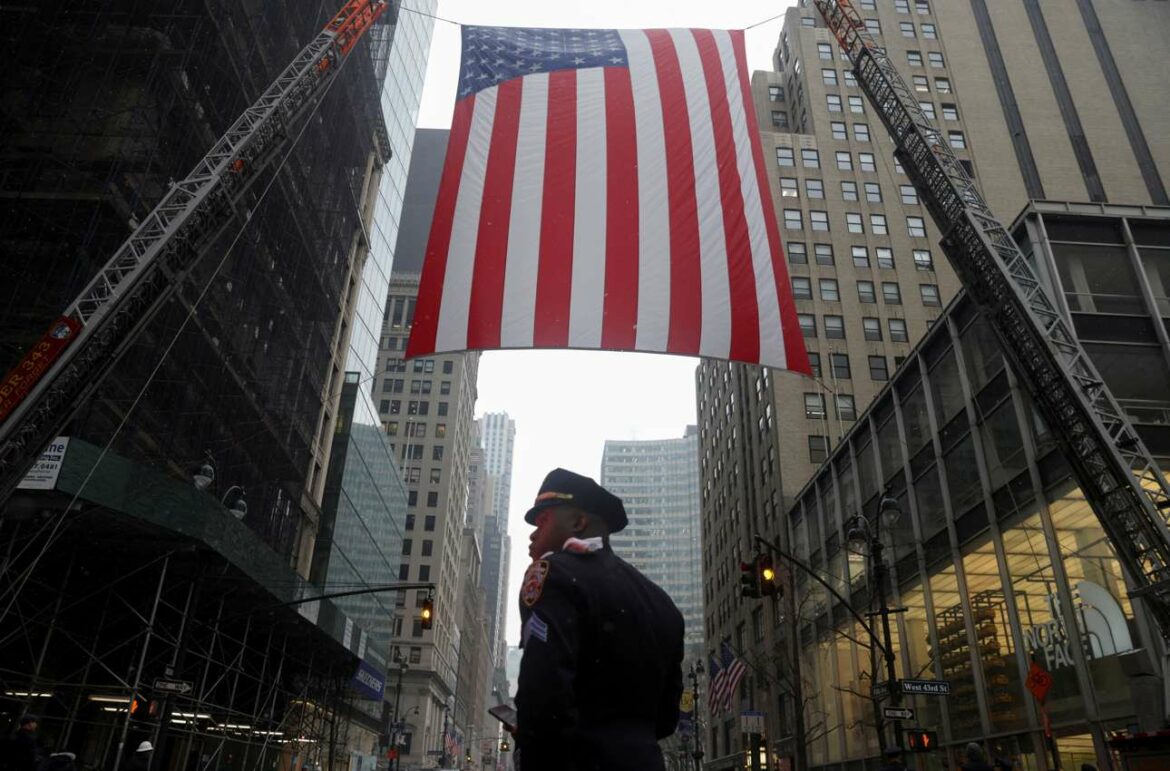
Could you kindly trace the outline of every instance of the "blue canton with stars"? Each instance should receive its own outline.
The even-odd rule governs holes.
[[[531,74],[561,70],[600,67],[625,67],[628,62],[626,50],[617,30],[486,27],[462,26],[463,59],[461,65],[458,94],[460,99],[505,81]]]

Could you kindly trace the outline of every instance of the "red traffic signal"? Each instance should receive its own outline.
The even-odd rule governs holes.
[[[938,745],[938,738],[936,732],[916,729],[911,729],[906,732],[907,747],[910,751],[917,752],[922,752],[933,751]]]

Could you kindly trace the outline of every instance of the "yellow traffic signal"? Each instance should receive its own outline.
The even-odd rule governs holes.
[[[433,601],[429,596],[423,602],[420,613],[420,622],[422,630],[431,629],[433,625],[433,618],[434,614]]]

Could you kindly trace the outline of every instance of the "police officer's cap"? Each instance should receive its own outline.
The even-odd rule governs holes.
[[[560,505],[569,505],[601,518],[607,525],[611,534],[622,530],[628,523],[627,515],[621,500],[590,478],[558,467],[550,472],[544,479],[534,505],[525,515],[525,521],[534,526],[537,514],[540,510]]]

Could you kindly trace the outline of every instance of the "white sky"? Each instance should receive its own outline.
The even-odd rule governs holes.
[[[605,439],[656,439],[681,437],[686,425],[695,423],[694,374],[698,360],[684,357],[580,351],[513,351],[484,353],[480,363],[477,413],[505,411],[517,422],[509,526],[512,548],[507,604],[507,640],[511,646],[519,643],[517,598],[520,582],[529,561],[527,550],[530,528],[522,519],[547,471],[559,466],[599,479],[602,452]],[[782,13],[794,0],[543,0],[439,0],[438,15],[462,23],[500,26],[626,28],[688,27],[740,29]],[[436,20],[418,126],[449,129],[460,57],[460,38],[457,26]],[[748,70],[768,69],[783,19],[776,19],[746,32]]]

